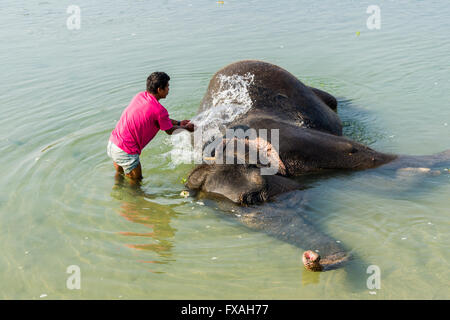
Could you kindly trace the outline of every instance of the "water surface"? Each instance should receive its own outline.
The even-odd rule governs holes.
[[[171,93],[163,102],[173,119],[188,119],[194,116],[212,75],[223,66],[240,59],[259,59],[282,66],[305,83],[332,92],[339,100],[339,114],[345,125],[344,134],[380,151],[404,154],[430,154],[449,149],[450,35],[450,8],[441,1],[381,1],[381,30],[369,30],[366,26],[368,1],[225,1],[223,5],[213,1],[86,1],[67,2],[51,1],[4,1],[0,9],[1,19],[0,143],[2,175],[0,181],[0,299],[270,299],[448,299],[450,174],[442,168],[442,175],[399,179],[382,171],[362,172],[310,179],[308,212],[324,232],[343,242],[357,257],[348,267],[327,273],[313,273],[303,270],[300,249],[259,232],[249,230],[216,209],[179,196],[184,187],[182,182],[194,165],[180,164],[170,157],[173,146],[168,136],[160,132],[142,153],[143,187],[137,190],[115,183],[113,166],[105,152],[109,134],[133,95],[144,89],[147,74],[160,69],[171,76]],[[71,3],[81,7],[81,29],[68,31],[66,9]],[[66,267],[77,264],[81,271],[81,290],[68,290]],[[381,267],[381,290],[366,288],[368,265]]]

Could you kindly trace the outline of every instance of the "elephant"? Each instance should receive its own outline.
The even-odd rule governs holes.
[[[379,152],[342,136],[342,123],[337,113],[337,99],[330,94],[322,90],[305,85],[292,74],[278,66],[263,61],[246,60],[233,63],[219,70],[212,78],[198,111],[199,120],[203,114],[213,112],[221,106],[220,97],[226,97],[226,103],[234,106],[235,117],[225,117],[219,130],[222,137],[211,155],[214,162],[205,161],[194,168],[188,177],[186,186],[191,190],[200,192],[201,196],[225,199],[239,205],[239,221],[251,228],[261,230],[304,249],[310,249],[303,253],[302,260],[307,270],[317,271],[333,269],[351,260],[351,255],[342,245],[313,226],[313,222],[302,213],[302,186],[298,178],[306,174],[324,172],[328,170],[345,170],[350,171],[372,169],[382,166],[391,169],[430,167],[450,160],[450,150],[432,156],[403,156]],[[263,129],[270,133],[266,136],[226,136],[226,129],[244,132]],[[269,162],[259,159],[255,162],[248,161],[253,151],[265,154]],[[283,199],[287,194],[292,198],[296,205],[292,208],[283,207]],[[261,170],[271,167],[267,164],[276,164],[273,174],[261,174]],[[245,92],[245,99],[229,94],[241,89]],[[223,161],[228,149],[233,161]],[[280,139],[274,144],[274,131]],[[240,142],[245,148],[234,148]],[[209,140],[205,143],[204,148],[213,143]],[[237,81],[226,81],[232,78]]]

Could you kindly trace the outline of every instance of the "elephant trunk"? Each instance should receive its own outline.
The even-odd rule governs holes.
[[[347,252],[339,252],[327,255],[323,258],[317,253],[313,251],[309,250],[303,253],[302,258],[303,263],[306,269],[312,271],[326,271],[335,269],[340,267],[351,259],[351,254]]]

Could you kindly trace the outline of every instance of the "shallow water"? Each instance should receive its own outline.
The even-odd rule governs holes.
[[[171,76],[171,92],[163,102],[173,119],[193,118],[212,75],[221,67],[240,59],[260,59],[282,66],[305,83],[329,91],[339,98],[339,114],[345,125],[344,134],[377,150],[402,154],[430,154],[449,149],[450,35],[450,8],[441,1],[381,1],[381,30],[366,29],[368,1],[275,1],[167,1],[75,1],[81,9],[81,29],[67,30],[67,4],[52,0],[39,2],[17,1],[2,4],[0,108],[0,164],[3,171],[0,182],[0,298],[13,299],[245,299],[450,299],[448,286],[450,175],[444,166],[439,176],[398,176],[382,170],[308,178],[310,203],[306,209],[319,228],[351,249],[356,258],[346,268],[324,273],[305,272],[301,263],[301,249],[244,227],[213,206],[201,205],[196,199],[180,197],[182,182],[194,165],[176,163],[169,155],[173,147],[169,138],[160,132],[142,153],[144,182],[140,191],[115,184],[113,166],[105,152],[110,132],[133,95],[145,88],[145,79],[152,71],[163,70]],[[68,266],[77,264],[81,271],[81,290],[69,290],[66,285]],[[366,287],[369,265],[378,265],[381,271],[381,290]]]

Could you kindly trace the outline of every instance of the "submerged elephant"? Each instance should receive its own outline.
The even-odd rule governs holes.
[[[208,197],[224,197],[241,206],[239,220],[249,227],[263,230],[279,238],[305,249],[312,249],[303,253],[303,262],[306,268],[315,271],[330,269],[342,264],[350,258],[350,254],[337,242],[313,227],[313,223],[303,215],[299,207],[289,209],[278,203],[283,194],[289,192],[297,204],[301,204],[302,192],[302,186],[290,177],[327,170],[361,170],[385,166],[392,169],[429,167],[450,160],[450,151],[430,156],[403,156],[381,153],[342,136],[342,124],[336,112],[337,102],[333,96],[319,89],[308,87],[287,71],[277,66],[265,62],[249,60],[233,63],[218,71],[212,78],[199,110],[199,115],[212,112],[220,105],[219,100],[224,97],[228,99],[226,103],[234,105],[236,117],[228,117],[222,120],[221,134],[225,135],[225,129],[257,130],[264,129],[271,133],[265,137],[225,138],[219,146],[220,154],[213,154],[213,160],[222,159],[231,146],[231,153],[236,161],[222,163],[204,161],[189,174],[187,185],[189,189],[200,191]],[[260,161],[253,163],[249,161],[249,154],[256,149],[265,153],[276,165],[276,174],[268,175],[261,174],[261,169],[269,165]],[[243,104],[241,99],[231,94],[240,87],[244,86],[247,102]],[[272,144],[272,129],[277,129],[279,139],[277,145]],[[244,146],[243,151],[235,150],[234,145],[240,141]],[[231,78],[241,80],[224,86],[224,81]],[[278,200],[270,204],[260,205],[268,200]],[[244,84],[238,82],[246,79]]]

